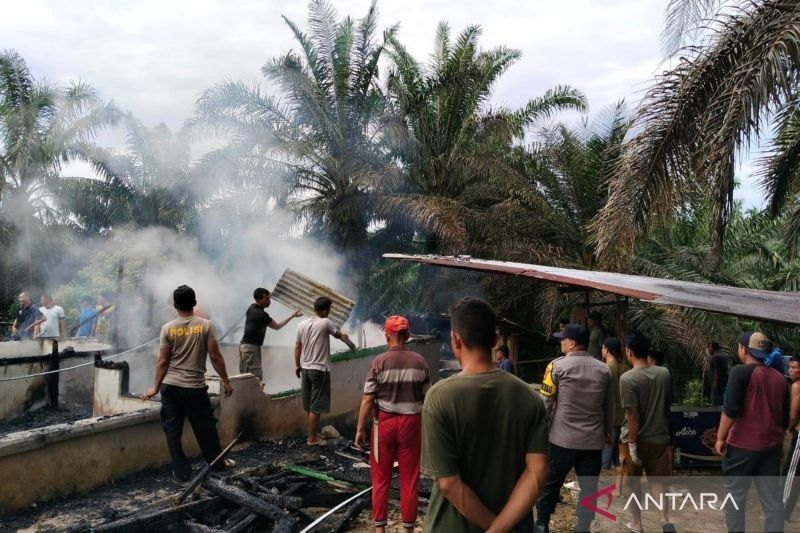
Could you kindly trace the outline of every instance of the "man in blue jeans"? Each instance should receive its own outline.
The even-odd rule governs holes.
[[[779,476],[784,432],[789,424],[789,389],[785,378],[780,372],[765,365],[764,361],[773,351],[772,342],[761,332],[745,332],[739,337],[738,356],[743,364],[737,366],[730,372],[715,448],[716,453],[723,456],[723,469],[725,476],[725,488],[737,505],[724,506],[728,531],[745,531],[746,496],[754,479],[764,513],[764,531],[779,532],[784,531],[784,511]]]
[[[611,444],[614,412],[612,373],[606,364],[596,359],[587,350],[591,333],[582,325],[569,324],[560,332],[552,335],[560,340],[562,353],[567,354],[551,362],[547,367],[540,392],[550,419],[549,438],[550,474],[536,506],[537,511],[536,530],[541,533],[549,533],[549,521],[558,501],[560,490],[569,471],[574,467],[580,488],[580,499],[596,492],[601,467],[602,451],[605,444]],[[582,505],[576,509],[577,521],[575,532],[589,531],[595,513]]]

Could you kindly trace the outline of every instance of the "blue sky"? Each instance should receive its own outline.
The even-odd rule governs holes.
[[[79,78],[92,84],[104,98],[112,99],[151,126],[163,121],[175,130],[191,115],[194,102],[201,91],[226,78],[261,82],[260,68],[268,58],[291,48],[294,44],[281,14],[305,26],[306,2],[217,0],[63,1],[28,0],[6,6],[0,24],[0,47],[15,49],[24,56],[36,77],[63,84]],[[623,98],[635,105],[656,74],[664,69],[659,38],[667,0],[537,0],[527,1],[383,0],[378,3],[382,28],[400,22],[400,38],[418,58],[430,55],[437,22],[447,20],[455,33],[471,23],[483,27],[482,46],[504,45],[522,50],[522,59],[498,82],[493,102],[516,107],[558,84],[570,84],[586,93],[592,115]],[[745,163],[738,179],[743,183],[736,195],[748,205],[761,206],[763,199]],[[333,1],[339,14],[361,17],[370,5],[368,0]],[[120,137],[108,133],[99,139],[102,144],[119,145]],[[76,164],[69,172],[87,172],[86,168]]]

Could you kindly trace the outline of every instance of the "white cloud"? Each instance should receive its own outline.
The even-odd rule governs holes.
[[[124,0],[105,3],[97,0],[50,1],[31,0],[11,4],[0,21],[4,47],[15,49],[25,57],[36,76],[60,83],[79,78],[93,84],[105,98],[111,98],[150,125],[163,122],[175,130],[192,114],[194,102],[202,90],[225,78],[264,82],[259,71],[266,59],[296,46],[281,13],[305,27],[306,2],[193,0]],[[633,105],[659,69],[662,55],[659,43],[666,0],[538,0],[534,1],[498,0],[490,3],[474,0],[383,0],[378,4],[382,28],[400,21],[400,38],[417,57],[428,57],[432,51],[436,25],[446,19],[455,33],[472,23],[483,26],[483,47],[503,45],[522,50],[522,59],[499,81],[495,94],[496,103],[517,106],[558,84],[569,84],[584,91],[594,112],[625,97]],[[363,17],[371,0],[334,1],[339,16]]]

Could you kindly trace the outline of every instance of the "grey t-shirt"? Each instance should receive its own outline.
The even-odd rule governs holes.
[[[612,373],[606,364],[594,358],[586,351],[576,351],[554,360],[547,367],[540,392],[550,417],[549,441],[558,446],[570,449],[587,450],[599,450],[604,447],[606,436],[612,433],[614,411]]]
[[[301,359],[301,368],[324,371],[330,371],[330,335],[336,334],[339,330],[335,326],[328,318],[322,318],[315,316],[302,321],[299,325],[296,340],[302,344]]]
[[[636,408],[639,418],[639,430],[636,442],[645,442],[659,444],[666,444],[670,442],[669,427],[669,411],[672,399],[670,374],[667,368],[656,366],[650,366],[642,368],[633,368],[620,376],[620,391],[623,408]],[[628,442],[627,416],[621,432],[621,438],[622,442]]]

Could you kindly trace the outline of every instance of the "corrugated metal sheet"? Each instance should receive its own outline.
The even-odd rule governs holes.
[[[292,309],[296,309],[308,316],[314,316],[313,302],[319,297],[326,296],[333,301],[329,318],[340,329],[346,322],[355,305],[355,302],[336,292],[332,289],[300,273],[287,269],[283,274],[271,294],[272,298]]]
[[[384,254],[384,258],[396,259],[455,268],[527,277],[544,281],[577,286],[634,298],[648,302],[694,308],[765,321],[795,325],[800,324],[800,293],[771,291],[731,287],[608,272],[579,270],[528,264],[458,257],[429,255]]]

